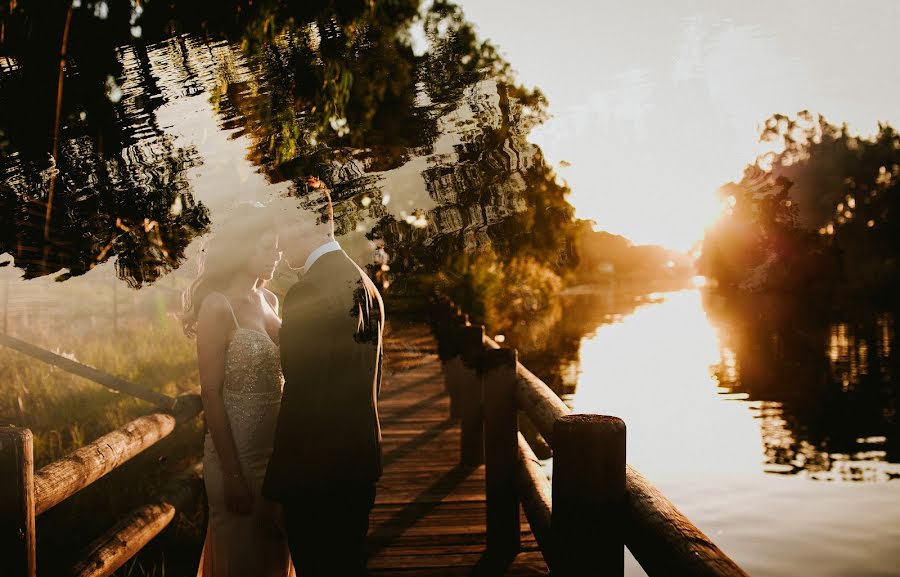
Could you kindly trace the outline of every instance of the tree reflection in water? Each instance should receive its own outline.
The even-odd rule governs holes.
[[[764,448],[764,466],[768,472],[784,474],[803,473],[822,480],[886,480],[900,476],[893,464],[900,461],[897,424],[897,393],[893,381],[898,372],[897,357],[894,353],[896,311],[874,312],[863,307],[846,307],[838,313],[813,302],[782,296],[727,296],[707,292],[704,305],[714,325],[720,328],[721,363],[713,369],[720,387],[728,395],[738,394],[756,407]]]
[[[119,275],[137,287],[179,266],[189,241],[209,229],[209,209],[193,199],[185,171],[205,161],[195,149],[176,147],[169,132],[157,125],[156,109],[183,96],[203,95],[213,106],[221,129],[250,139],[248,157],[273,184],[318,176],[332,188],[339,232],[383,240],[390,254],[395,291],[419,286],[420,279],[442,269],[451,289],[465,277],[459,254],[482,250],[506,258],[525,253],[556,274],[570,264],[573,210],[564,197],[567,191],[525,136],[546,115],[543,95],[516,85],[509,66],[490,43],[480,41],[459,8],[449,2],[435,1],[421,14],[419,2],[231,2],[108,3],[83,1],[73,14],[56,152],[52,139],[57,90],[57,45],[47,39],[60,38],[69,4],[61,1],[38,11],[35,1],[20,2],[12,12],[1,13],[7,33],[0,50],[16,64],[3,72],[0,94],[5,104],[0,126],[8,153],[3,156],[2,204],[4,224],[0,245],[30,277],[67,269],[66,275],[80,274],[116,255]],[[416,193],[400,203],[390,188],[399,172],[419,174]],[[413,36],[425,38],[414,47]]]

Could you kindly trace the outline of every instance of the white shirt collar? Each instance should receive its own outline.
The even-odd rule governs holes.
[[[341,247],[336,240],[331,240],[321,245],[310,253],[303,268],[304,272],[308,271],[318,258],[329,252],[341,250]]]

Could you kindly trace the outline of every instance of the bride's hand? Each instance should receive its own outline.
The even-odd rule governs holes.
[[[253,498],[248,485],[242,474],[231,475],[225,474],[224,495],[226,508],[231,512],[244,515],[248,515],[252,512]]]

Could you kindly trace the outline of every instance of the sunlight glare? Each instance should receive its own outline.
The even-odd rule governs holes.
[[[584,338],[581,347],[582,374],[603,375],[598,381],[580,383],[574,402],[574,412],[594,412],[618,416],[625,420],[628,431],[628,462],[655,479],[737,473],[760,474],[761,446],[760,429],[748,405],[738,401],[724,402],[709,368],[720,362],[719,342],[703,311],[698,290],[666,294],[663,304],[639,308],[623,323],[604,325],[593,336]],[[668,435],[666,428],[679,430]]]

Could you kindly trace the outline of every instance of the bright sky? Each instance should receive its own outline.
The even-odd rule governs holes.
[[[578,217],[596,220],[598,228],[625,235],[637,243],[658,243],[686,251],[720,210],[714,191],[723,183],[739,178],[743,167],[763,150],[758,141],[758,125],[774,112],[792,114],[804,108],[864,134],[874,133],[878,119],[900,125],[900,74],[896,74],[896,37],[900,20],[900,1],[870,0],[864,3],[839,0],[663,1],[558,0],[551,5],[539,0],[457,0],[482,36],[498,45],[526,85],[539,86],[549,98],[552,120],[532,134],[551,162],[568,161],[558,172],[571,185]]]

